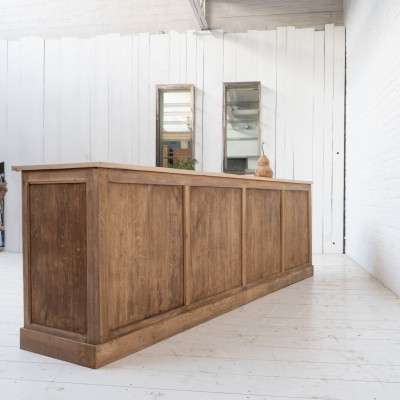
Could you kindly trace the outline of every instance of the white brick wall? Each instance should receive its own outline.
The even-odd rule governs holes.
[[[189,3],[187,0],[55,0],[0,0],[0,39],[16,39],[26,36],[57,37],[68,36],[88,37],[100,34],[116,33],[127,34],[142,32],[156,32],[172,30],[184,31],[199,28]]]
[[[346,141],[347,145],[346,192],[346,253],[370,272],[396,293],[400,295],[400,0],[367,1],[363,0],[346,0],[345,5],[345,12],[347,39],[347,72]]]

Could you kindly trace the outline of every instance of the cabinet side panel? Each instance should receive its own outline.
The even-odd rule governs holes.
[[[280,191],[272,190],[265,190],[247,189],[246,223],[247,249],[247,282],[253,282],[277,273],[281,272],[281,233],[280,200],[281,198]]]
[[[183,190],[181,186],[109,183],[108,190],[108,231],[107,238],[109,275],[108,276],[108,321],[110,330],[114,330],[130,324],[173,309],[183,305]]]
[[[309,207],[308,200],[309,196],[307,191],[285,191],[284,195],[283,210],[283,239],[285,244],[284,259],[284,269],[287,269],[308,264],[310,263],[309,254]]]
[[[31,321],[36,324],[82,334],[87,333],[87,271],[86,260],[87,256],[86,239],[86,185],[82,183],[57,183],[53,184],[34,184],[29,187],[30,252],[30,271],[32,315]]]
[[[242,189],[197,187],[191,187],[191,211],[190,215],[191,225],[190,229],[191,235],[191,264],[189,272],[191,285],[192,303],[208,297],[240,286],[242,281],[241,262],[242,228],[241,214],[242,210]]]

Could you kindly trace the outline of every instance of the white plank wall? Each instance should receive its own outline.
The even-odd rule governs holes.
[[[21,239],[22,233],[21,210],[21,187],[19,174],[11,173],[11,165],[22,163],[24,158],[22,153],[21,136],[21,99],[23,95],[21,89],[21,42],[17,41],[13,42],[9,41],[7,49],[7,101],[6,124],[6,135],[5,146],[6,150],[5,159],[5,173],[8,184],[8,190],[5,208],[6,246],[18,251],[20,251],[22,246]]]
[[[203,170],[215,172],[219,172],[222,170],[223,156],[222,121],[222,106],[223,102],[222,95],[223,69],[223,34],[220,30],[210,35],[205,35],[199,39],[203,41],[204,49],[204,77],[203,102]]]
[[[3,40],[0,40],[0,162],[4,161],[6,156],[6,141],[7,119],[7,41]]]
[[[286,104],[285,107],[286,111],[285,120],[285,128],[284,133],[279,131],[279,135],[284,134],[284,171],[281,176],[286,179],[294,179],[294,146],[294,137],[296,126],[295,128],[294,121],[295,109],[298,104],[294,101],[298,98],[295,98],[295,90],[296,76],[299,79],[303,79],[303,77],[299,77],[295,68],[295,27],[288,27],[286,34],[286,78],[284,90],[284,96]],[[300,100],[303,96],[301,94],[299,98]]]
[[[195,146],[196,170],[221,172],[223,161],[222,113],[223,82],[261,81],[261,137],[276,178],[313,180],[313,252],[343,252],[344,74],[344,28],[327,25],[325,32],[287,27],[275,30],[225,34],[219,30],[208,34],[189,31],[152,35],[145,33],[131,36],[111,35],[94,37],[90,39],[72,38],[53,39],[25,38],[18,41],[0,41],[0,161],[5,159],[10,190],[6,208],[7,248],[19,252],[21,245],[20,175],[9,170],[12,164],[48,163],[90,161],[108,161],[147,165],[155,165],[156,123],[156,84],[190,83],[195,85]]]
[[[150,87],[155,88],[158,83],[169,83],[169,71],[172,66],[167,63],[160,63],[160,60],[168,60],[170,39],[169,35],[152,35],[150,38],[150,48],[149,77]],[[150,132],[156,132],[156,118],[153,117],[156,115],[156,89],[149,91],[149,110],[148,114],[149,122]],[[156,149],[156,135],[150,135],[151,142],[150,149]],[[171,68],[178,67],[179,71],[179,54],[178,52],[177,64]],[[178,79],[173,83],[179,83],[179,78],[173,77]],[[173,38],[176,42],[177,38]],[[153,159],[153,164],[156,162]]]
[[[20,108],[16,111],[21,114],[17,117],[20,119],[21,149],[21,153],[28,164],[38,164],[43,163],[43,97],[44,43],[44,39],[32,38],[26,38],[21,40],[21,58],[20,69],[21,73],[20,77],[21,81],[21,98],[18,99],[20,103]]]
[[[313,160],[311,156],[306,157],[303,155],[312,155],[313,151],[313,109],[314,93],[313,89],[314,65],[314,33],[313,29],[299,29],[295,31],[295,64],[294,69],[295,73],[294,92],[294,101],[295,105],[294,114],[293,145],[293,178],[297,180],[309,180],[313,176],[312,165]]]
[[[321,31],[315,32],[314,53],[314,77],[313,100],[313,125],[312,129],[313,137],[313,153],[312,157],[313,169],[313,185],[312,189],[313,195],[312,221],[313,241],[313,245],[314,249],[323,249],[323,213],[321,212],[323,203],[323,182],[324,172],[322,167],[324,162],[324,71],[324,46],[325,34]]]
[[[204,88],[204,42],[201,40],[197,40],[196,45],[196,90],[195,109],[196,107],[195,116],[195,157],[198,162],[199,163],[195,165],[197,170],[202,171],[204,163],[203,160],[203,110]]]
[[[134,95],[133,90],[133,57],[132,36],[121,37],[119,67],[120,80],[119,85],[120,92],[116,94],[119,98],[119,104],[120,108],[119,112],[120,124],[120,134],[118,139],[116,140],[118,144],[117,153],[117,158],[119,162],[128,163],[133,163],[132,154],[132,149],[134,124],[132,108],[133,110],[133,99]]]
[[[108,83],[109,87],[108,91],[109,99],[108,107],[109,121],[109,162],[117,162],[126,158],[123,150],[124,144],[124,139],[121,134],[121,108],[122,104],[121,97],[122,92],[121,89],[130,83],[129,78],[121,76],[122,59],[121,61],[122,50],[121,47],[122,44],[120,35],[111,35],[109,38],[109,56],[108,60],[109,70],[109,76]],[[129,142],[125,143],[128,147]]]
[[[139,164],[139,36],[133,36],[132,39],[132,102],[132,123],[133,125],[131,133],[132,147],[131,146],[132,153],[131,164]]]
[[[59,163],[61,160],[61,87],[62,83],[61,74],[61,40],[45,40],[44,67],[44,115],[43,148],[43,159],[44,163]]]
[[[276,111],[275,148],[275,158],[276,160],[274,177],[285,177],[285,141],[286,119],[286,77],[287,73],[286,58],[286,46],[287,32],[286,28],[278,28],[277,31],[276,50],[277,54],[276,59]],[[268,133],[264,133],[265,136]]]
[[[139,104],[138,108],[139,130],[138,140],[139,154],[139,164],[144,165],[154,165],[155,163],[150,161],[155,158],[155,148],[150,149],[149,114],[149,82],[150,40],[150,36],[147,32],[139,35],[139,87],[138,98]]]
[[[91,73],[90,78],[91,96],[90,101],[91,123],[90,141],[91,147],[91,151],[90,155],[91,161],[109,161],[109,105],[109,73],[108,69],[109,65],[109,38],[106,36],[100,36],[95,38],[91,39],[90,58],[91,56]]]
[[[345,63],[345,27],[338,27],[334,29],[334,60],[333,65],[334,69],[333,106],[332,136],[333,134],[332,147],[332,206],[331,210],[332,218],[332,249],[329,242],[327,252],[343,252],[344,211],[344,195],[343,191],[344,183],[344,154],[345,150],[344,141],[344,112],[343,103],[345,87],[345,71],[343,67]]]
[[[257,57],[258,61],[257,68],[257,79],[261,84],[261,108],[260,112],[261,126],[261,142],[264,142],[264,150],[270,161],[274,174],[276,171],[276,156],[275,152],[276,146],[276,110],[277,98],[276,94],[277,78],[277,35],[276,31],[258,31],[258,44]]]

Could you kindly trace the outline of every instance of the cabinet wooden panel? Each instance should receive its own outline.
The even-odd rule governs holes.
[[[129,184],[108,183],[108,204],[112,205],[108,214],[108,233],[107,237],[108,257],[108,304],[109,328],[113,330],[124,326],[167,311],[183,305],[183,246],[182,213],[182,187],[172,186]]]
[[[190,234],[191,250],[191,263],[189,273],[192,285],[189,291],[191,295],[191,303],[240,286],[241,282],[241,189],[194,187],[191,191],[190,198],[190,212],[191,230]]]
[[[283,205],[283,222],[284,252],[284,268],[287,269],[293,268],[302,265],[309,264],[311,255],[309,251],[309,232],[310,228],[309,221],[309,193],[304,191],[285,191],[283,197],[284,198]]]
[[[246,195],[246,248],[247,282],[253,282],[277,273],[281,272],[282,263],[281,260],[281,192],[274,190],[262,190],[248,189]]]
[[[251,177],[103,163],[15,167],[22,171],[24,267],[24,326],[21,330],[20,343],[21,348],[94,368],[99,367],[274,291],[312,275],[310,183]]]
[[[29,186],[29,203],[30,251],[31,321],[36,324],[82,334],[86,333],[87,327],[87,318],[86,307],[87,301],[86,278],[86,225],[85,184],[60,184],[38,184]]]

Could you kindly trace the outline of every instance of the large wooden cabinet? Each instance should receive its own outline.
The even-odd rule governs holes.
[[[23,191],[24,292],[25,321],[21,333],[21,348],[94,368],[101,366],[278,289],[313,275],[311,248],[311,187],[309,183],[259,178],[102,163],[14,167],[22,171]]]

